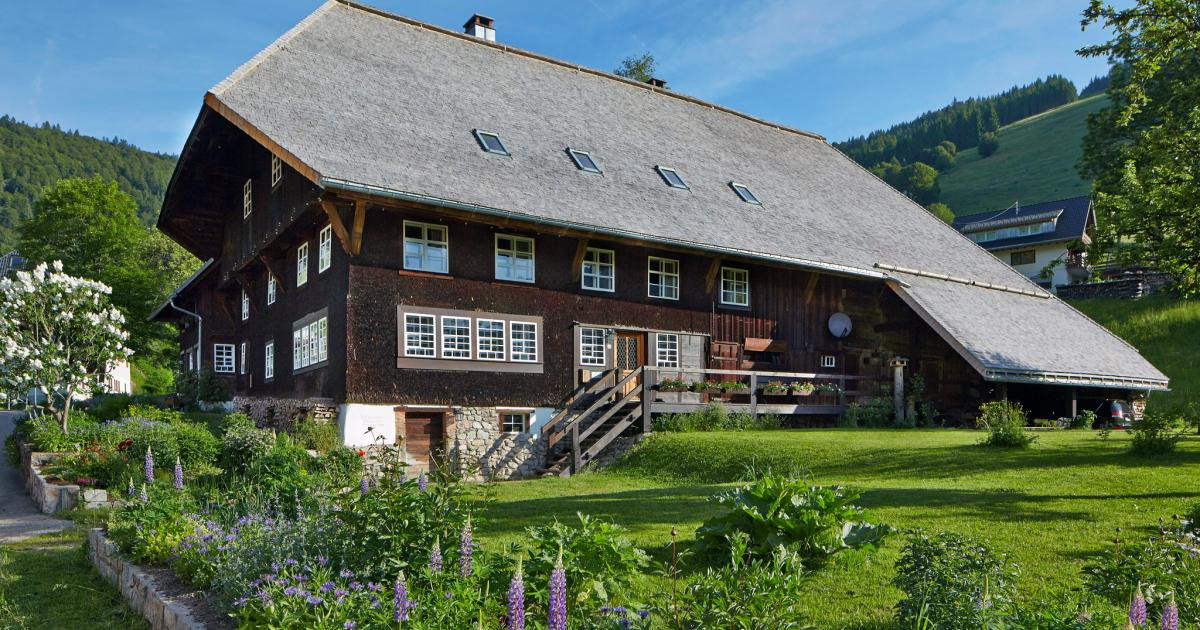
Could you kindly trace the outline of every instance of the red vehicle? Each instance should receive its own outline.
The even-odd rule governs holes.
[[[1100,428],[1105,427],[1125,429],[1129,428],[1132,422],[1132,417],[1128,403],[1122,400],[1108,399],[1103,402],[1096,410],[1096,420],[1094,421],[1093,428]]]

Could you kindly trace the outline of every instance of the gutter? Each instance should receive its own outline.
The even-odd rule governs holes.
[[[567,220],[546,218],[474,204],[449,200],[333,178],[321,177],[320,183],[321,187],[384,197],[451,209],[476,213],[507,219],[525,221],[615,237],[736,256],[762,261],[780,263],[840,275],[884,281],[894,281],[906,286],[910,285],[889,274],[843,265],[710,245],[672,238],[649,235],[621,229],[596,226]]]
[[[168,301],[168,305],[172,308],[180,312],[193,317],[197,320],[198,329],[197,332],[197,362],[196,366],[197,372],[201,370],[203,353],[203,343],[202,330],[203,322],[202,318],[198,313],[184,309],[174,303],[174,295]]]

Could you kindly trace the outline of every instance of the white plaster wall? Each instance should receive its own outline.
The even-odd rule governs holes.
[[[338,406],[338,427],[343,444],[350,446],[366,446],[374,444],[376,438],[383,436],[385,444],[391,445],[396,442],[396,425],[394,407],[390,405],[376,405],[345,403]],[[373,433],[368,432],[373,428]]]
[[[1014,265],[1013,268],[1037,283],[1042,281],[1039,277],[1040,271],[1054,260],[1061,258],[1064,262],[1055,267],[1051,281],[1053,288],[1061,284],[1069,284],[1069,279],[1065,264],[1067,250],[1063,243],[1034,247],[1035,255],[1035,262],[1031,264],[1019,265]],[[1007,264],[1010,264],[1012,252],[1026,251],[1030,248],[1018,248],[994,252],[997,257]]]

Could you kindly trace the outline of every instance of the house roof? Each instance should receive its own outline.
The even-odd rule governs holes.
[[[1095,222],[1090,199],[1087,195],[1059,200],[1042,202],[1024,206],[1018,205],[1005,209],[954,217],[953,226],[965,234],[990,229],[1035,223],[1049,219],[1056,219],[1055,229],[1051,232],[984,242],[979,245],[989,250],[999,250],[1038,244],[1084,240],[1087,228]]]
[[[195,284],[198,280],[207,275],[211,271],[216,269],[213,259],[208,259],[188,278],[181,283],[162,304],[161,304],[147,317],[147,321],[177,319],[185,315],[172,307],[172,301],[179,297]]]
[[[212,89],[205,103],[324,188],[353,190],[659,242],[665,242],[879,279],[896,278],[895,289],[924,306],[930,323],[944,322],[963,350],[984,367],[1049,372],[1083,369],[1081,385],[1099,362],[1067,362],[1019,336],[999,337],[943,295],[947,290],[994,305],[993,317],[1074,330],[1088,341],[1063,350],[1110,361],[1114,370],[1146,387],[1165,387],[1166,379],[1131,347],[1041,289],[833,148],[819,136],[773,124],[680,94],[424,24],[342,0],[331,0]],[[946,287],[931,277],[880,270],[877,262],[904,269],[960,275],[978,283]],[[499,133],[512,157],[483,152],[472,133],[475,129]],[[566,147],[591,152],[604,174],[581,172],[571,161]],[[669,188],[654,168],[658,165],[677,168],[691,189]],[[763,205],[742,202],[729,185],[733,180],[750,188]]]

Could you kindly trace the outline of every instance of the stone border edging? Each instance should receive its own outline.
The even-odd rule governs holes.
[[[20,471],[25,480],[26,489],[37,507],[43,514],[54,514],[69,510],[81,503],[85,509],[108,507],[114,507],[120,504],[119,500],[111,498],[107,490],[94,488],[83,488],[74,484],[57,484],[49,482],[40,472],[40,467],[63,454],[48,452],[34,452],[28,444],[22,443],[20,447],[21,463]]]
[[[138,566],[121,558],[114,543],[108,539],[103,528],[93,528],[88,531],[88,557],[103,578],[116,586],[131,607],[141,613],[155,630],[204,630],[205,626],[195,619],[188,607],[174,598],[166,595],[158,590],[152,577]]]

